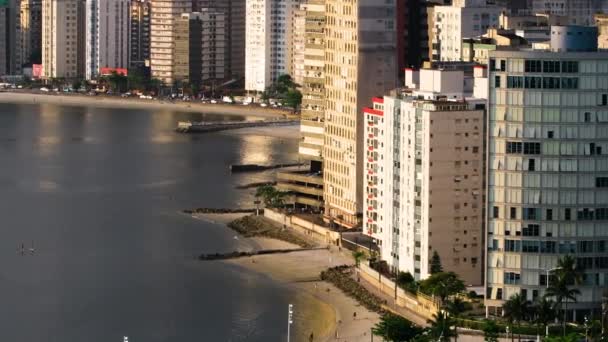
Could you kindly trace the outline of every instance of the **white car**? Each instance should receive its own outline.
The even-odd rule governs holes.
[[[43,87],[39,89],[41,90],[39,91],[45,92],[49,92],[49,88],[45,87]]]
[[[217,100],[213,99],[209,102],[212,104],[217,104],[218,103]]]
[[[269,105],[265,103],[261,103],[260,106],[262,107],[266,107]]]

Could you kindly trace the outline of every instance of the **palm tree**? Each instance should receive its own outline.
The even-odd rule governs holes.
[[[549,300],[545,297],[543,297],[535,302],[533,306],[534,318],[535,323],[539,326],[544,327],[546,331],[548,326],[556,317],[555,308],[555,304],[553,301]]]
[[[569,286],[578,285],[582,283],[583,275],[583,270],[578,266],[575,258],[570,255],[566,255],[558,260],[557,268],[554,271],[554,277],[546,280],[550,283],[545,296],[550,297],[555,297],[556,305],[557,308],[563,310],[563,318],[562,322],[563,328],[563,336],[566,337],[567,305],[568,301],[577,302],[576,296],[580,295],[580,291],[577,289],[570,289]]]
[[[430,327],[428,329],[430,337],[433,341],[444,342],[449,342],[451,338],[456,336],[456,326],[452,331],[451,327],[455,325],[454,322],[445,311],[440,311],[433,315],[433,320],[429,320]]]
[[[471,309],[471,304],[461,299],[461,298],[456,297],[452,299],[447,301],[446,305],[446,309],[449,314],[453,316],[458,316],[462,313],[466,311]]]
[[[359,251],[353,251],[352,255],[355,260],[356,267],[359,267],[361,261],[365,255],[363,252]]]
[[[558,274],[556,278],[552,281],[550,285],[547,289],[545,295],[547,297],[554,297],[556,305],[555,306],[558,310],[562,310],[563,314],[562,324],[563,328],[563,336],[566,337],[567,306],[568,301],[577,302],[576,296],[581,294],[578,289],[569,288],[567,281],[563,274]]]
[[[515,323],[519,327],[520,323],[524,320],[529,316],[530,308],[530,303],[525,297],[518,293],[510,297],[503,305],[504,316],[511,322]],[[519,331],[518,336],[518,341],[521,341],[521,334]]]
[[[556,271],[557,276],[561,275],[566,282],[566,284],[570,286],[574,285],[578,285],[582,283],[584,272],[584,270],[578,266],[575,258],[570,255],[566,255],[558,260]]]

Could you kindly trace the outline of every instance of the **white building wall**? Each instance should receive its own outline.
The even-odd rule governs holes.
[[[130,9],[129,0],[86,0],[86,67],[85,74],[87,79],[93,79],[99,76],[100,68],[108,67],[113,68],[127,68],[129,64],[129,13]]]
[[[287,74],[292,70],[293,42],[292,44],[294,14],[298,7],[300,0],[247,0],[246,21],[246,44],[245,67],[245,90],[262,92],[276,80],[280,75]]]
[[[486,33],[488,28],[497,28],[499,25],[499,17],[504,9],[499,7],[485,6],[466,7],[448,6],[436,6],[434,9],[434,24],[435,22],[433,42],[434,47],[434,59],[445,61],[462,61],[462,42],[463,38],[477,37]]]

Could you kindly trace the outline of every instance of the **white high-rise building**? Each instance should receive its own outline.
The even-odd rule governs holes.
[[[86,0],[86,66],[85,75],[88,80],[93,79],[99,76],[100,68],[127,68],[129,56],[129,24],[130,0]]]
[[[290,73],[292,69],[293,43],[293,26],[294,14],[302,0],[247,0],[246,17],[245,90],[262,92],[275,81],[281,75]]]
[[[433,60],[448,61],[462,61],[462,42],[464,38],[472,38],[485,34],[489,28],[499,28],[499,16],[504,10],[503,8],[491,5],[487,5],[485,0],[454,0],[451,6],[434,6],[434,26],[432,35],[432,54]]]
[[[488,133],[488,199],[486,304],[491,314],[501,314],[501,305],[514,294],[521,294],[530,301],[545,295],[549,272],[557,267],[558,260],[569,254],[576,258],[577,267],[584,270],[583,283],[576,286],[580,292],[575,303],[570,302],[567,307],[569,319],[592,317],[589,310],[600,310],[603,291],[608,287],[608,53],[595,51],[597,47],[596,27],[560,27],[552,26],[551,50],[494,51],[490,53],[490,87]]]
[[[439,255],[444,270],[454,272],[469,285],[482,285],[484,221],[484,124],[487,87],[487,80],[484,67],[476,67],[474,79],[469,65],[462,64],[450,70],[424,69],[418,71],[406,70],[406,88],[392,95],[374,99],[374,107],[364,109],[365,121],[364,196],[363,233],[376,239],[383,260],[395,271],[410,272],[418,281],[430,275],[430,262],[434,253]]]

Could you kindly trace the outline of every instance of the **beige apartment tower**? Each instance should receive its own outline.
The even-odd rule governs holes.
[[[20,34],[21,46],[21,64],[24,65],[36,62],[40,62],[41,55],[42,29],[42,0],[21,0],[20,10],[21,14],[20,16],[21,26]]]
[[[363,184],[363,107],[370,105],[373,96],[382,94],[396,85],[396,54],[395,1],[359,0],[326,0],[325,64],[325,89],[326,101],[323,157],[324,161],[324,181],[325,221],[349,228],[360,226],[362,208]]]
[[[174,54],[174,22],[179,19],[182,13],[188,13],[192,11],[192,0],[151,0],[151,7],[150,64],[152,77],[158,79],[170,85],[174,80],[173,67],[175,61],[173,60]]]
[[[84,73],[84,2],[81,0],[43,0],[42,5],[42,54],[43,72],[44,78],[74,78],[81,77]]]

